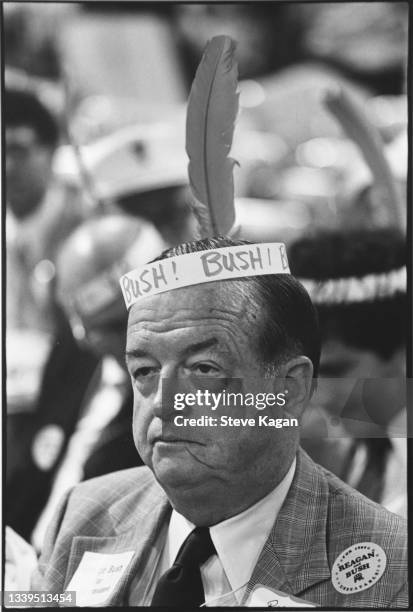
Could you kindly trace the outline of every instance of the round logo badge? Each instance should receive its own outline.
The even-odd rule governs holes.
[[[332,582],[335,589],[342,594],[350,594],[365,590],[372,586],[381,578],[386,567],[386,556],[384,550],[378,545],[372,542],[362,542],[353,545],[343,551],[333,564],[332,573]]]
[[[55,424],[49,424],[42,428],[37,434],[34,439],[32,447],[32,455],[35,465],[43,471],[47,471],[51,469],[57,460],[63,445],[65,436],[62,428]]]

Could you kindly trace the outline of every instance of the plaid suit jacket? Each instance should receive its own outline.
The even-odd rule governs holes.
[[[291,487],[249,581],[244,602],[255,585],[259,584],[295,596],[322,607],[378,608],[408,607],[407,582],[407,539],[405,521],[369,500],[312,461],[301,449],[297,456],[297,468]],[[160,553],[160,534],[170,518],[171,508],[167,498],[147,467],[140,467],[118,472],[84,482],[77,486],[64,498],[47,534],[45,546],[33,579],[33,588],[60,592],[65,589],[86,551],[107,554],[135,550],[134,557],[105,605],[110,606],[128,605],[128,596],[133,582],[134,598],[142,605],[149,605],[145,597],[149,573]],[[342,594],[333,587],[331,574],[333,563],[345,548],[361,542],[377,543],[385,552],[387,559],[386,568],[381,578],[369,588],[356,593]]]

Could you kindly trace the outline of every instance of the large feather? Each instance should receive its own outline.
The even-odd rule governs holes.
[[[324,104],[340,123],[345,133],[357,145],[371,172],[376,185],[380,191],[383,204],[387,209],[389,221],[402,226],[404,217],[403,204],[394,179],[391,172],[390,166],[383,152],[383,144],[379,131],[369,120],[362,108],[351,99],[341,87],[327,92],[324,97]]]
[[[235,43],[227,36],[216,36],[208,44],[193,81],[188,103],[186,129],[186,149],[189,159],[188,171],[191,189],[193,194],[202,237],[225,234],[230,230],[235,220],[233,170],[234,160],[228,156],[232,145],[234,126],[238,111],[238,70],[234,55]]]

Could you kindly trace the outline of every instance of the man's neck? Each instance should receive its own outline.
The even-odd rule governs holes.
[[[208,488],[203,485],[180,492],[164,489],[174,509],[196,526],[211,526],[215,525],[240,514],[264,498],[276,488],[280,486],[287,476],[295,459],[295,455],[285,468],[280,476],[259,482],[255,481],[249,489],[247,484],[241,489],[233,490],[228,486]]]

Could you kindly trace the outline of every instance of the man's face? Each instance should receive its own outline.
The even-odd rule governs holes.
[[[317,406],[322,407],[332,418],[341,419],[344,426],[356,435],[371,435],[372,425],[386,423],[392,418],[394,410],[398,405],[395,399],[402,396],[400,387],[403,375],[403,356],[401,352],[387,360],[370,350],[351,346],[334,336],[326,339],[323,343],[320,362],[318,390],[313,400]]]
[[[256,479],[269,478],[285,461],[289,437],[283,430],[266,427],[170,427],[177,413],[170,398],[176,390],[189,393],[204,388],[250,393],[269,392],[274,390],[274,380],[264,379],[256,345],[261,318],[253,319],[254,311],[249,300],[231,289],[231,283],[220,282],[180,289],[145,298],[133,306],[129,318],[127,336],[127,361],[134,392],[133,432],[136,445],[143,460],[152,470],[166,491],[179,488],[189,490],[199,487],[205,488],[239,484],[245,488],[256,486]],[[215,412],[196,406],[185,409],[185,416],[194,418],[203,415],[220,416],[220,407]],[[275,406],[271,411],[270,417],[281,417],[282,408]],[[235,417],[245,416],[232,407],[230,414]]]
[[[360,349],[350,346],[337,338],[333,337],[328,339],[323,343],[320,361],[319,373],[320,377],[333,378],[350,378],[354,379],[366,377],[377,377],[382,375],[383,364],[381,359],[371,351]]]
[[[31,127],[22,125],[13,127],[6,127],[5,139],[6,143],[6,189],[7,201],[16,217],[23,218],[34,212],[45,194],[50,177],[53,154],[53,149],[39,141],[35,130]]]

